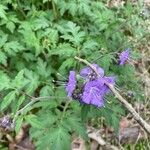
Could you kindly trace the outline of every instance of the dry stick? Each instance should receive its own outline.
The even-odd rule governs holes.
[[[126,102],[128,101],[124,99],[115,88],[115,87],[111,85],[107,82],[104,83],[111,89],[111,90],[114,94],[115,96],[123,105],[132,115],[133,117],[141,126],[149,135],[150,133],[150,125],[144,120],[143,119],[135,110],[130,103]],[[78,61],[83,63],[89,66],[97,75],[98,76],[100,77],[100,75],[97,71],[95,67],[93,67],[91,63],[90,63],[86,60],[78,57],[76,56],[75,55],[75,59],[78,60]]]

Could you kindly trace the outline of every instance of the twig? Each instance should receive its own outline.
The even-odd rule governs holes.
[[[115,87],[111,85],[107,82],[104,83],[111,89],[112,93],[113,92],[115,96],[123,105],[132,115],[133,117],[141,126],[149,135],[150,133],[150,125],[137,113],[130,103],[128,103],[126,99],[123,98],[115,88]],[[78,57],[76,56],[75,55],[75,59],[78,60],[78,61],[83,63],[87,65],[96,73],[99,78],[100,76],[100,75],[97,71],[95,67],[93,67],[91,63],[90,63],[86,60]]]

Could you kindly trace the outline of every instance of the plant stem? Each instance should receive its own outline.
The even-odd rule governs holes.
[[[55,2],[52,0],[52,6],[55,19],[57,20],[57,8],[56,10]]]
[[[145,131],[149,134],[150,134],[150,125],[137,113],[130,103],[128,103],[126,99],[123,98],[115,88],[115,87],[110,84],[107,82],[104,83],[111,89],[111,90],[114,94],[115,96],[123,105],[132,115],[133,117]],[[75,59],[78,60],[78,61],[83,63],[87,65],[96,73],[99,78],[100,76],[100,75],[97,71],[95,67],[93,67],[91,63],[90,63],[86,60],[78,57],[76,56],[75,55]]]
[[[12,123],[14,124],[16,120],[17,117],[24,112],[24,110],[34,104],[34,103],[44,99],[48,99],[57,98],[53,96],[37,97],[32,97],[32,99],[31,96],[27,95],[30,99],[31,98],[31,100],[29,103],[19,110],[17,111],[13,119]],[[59,97],[61,98],[65,98],[66,100],[66,97]],[[26,95],[26,94],[25,93],[25,95]]]
[[[61,120],[62,121],[65,115],[66,110],[71,102],[73,101],[71,100],[69,100],[65,105],[62,113]]]

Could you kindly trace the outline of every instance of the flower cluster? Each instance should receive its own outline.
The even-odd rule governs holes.
[[[115,78],[113,77],[108,77],[104,76],[104,70],[97,65],[96,64],[92,64],[92,65],[100,75],[99,78],[95,73],[94,75],[94,71],[89,67],[87,67],[81,70],[80,75],[81,76],[83,77],[85,82],[83,82],[83,85],[81,89],[76,88],[77,86],[77,82],[75,77],[75,73],[74,71],[70,71],[68,85],[67,83],[66,90],[67,92],[69,97],[71,97],[75,99],[78,99],[81,103],[94,105],[94,106],[98,107],[102,107],[104,104],[104,98],[106,94],[110,91],[106,84],[105,84],[106,82],[113,85],[115,84]]]
[[[104,70],[96,64],[92,64],[92,66],[94,69],[94,71],[91,67],[87,67],[83,68],[80,72],[80,75],[84,80],[80,88],[79,86],[78,86],[76,78],[76,74],[75,71],[70,71],[69,78],[68,82],[66,86],[66,90],[68,95],[68,97],[79,100],[81,104],[82,103],[92,105],[97,106],[95,107],[100,107],[104,106],[104,103],[105,95],[109,93],[110,91],[109,87],[107,86],[108,84],[114,86],[115,84],[115,77],[113,76],[105,76]],[[122,52],[119,57],[119,65],[124,65],[127,60],[128,60],[129,56],[129,50],[126,50]]]

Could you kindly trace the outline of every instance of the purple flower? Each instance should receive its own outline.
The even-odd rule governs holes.
[[[97,76],[95,72],[89,67],[87,67],[83,68],[80,72],[80,75],[85,78],[89,79],[93,79],[92,80],[97,78]],[[92,64],[93,68],[94,66],[95,68],[102,78],[104,75],[104,70],[101,68],[96,64]]]
[[[128,48],[127,50],[123,51],[119,56],[119,65],[124,65],[129,58],[129,54],[130,52]]]
[[[76,75],[75,71],[70,71],[69,75],[69,79],[67,85],[66,84],[66,89],[68,97],[71,97],[73,93],[74,89],[75,91],[76,83]]]
[[[80,86],[76,86],[77,82],[76,79],[76,75],[75,71],[70,71],[69,75],[69,79],[67,85],[66,84],[66,89],[68,97],[71,97],[76,100],[79,100],[80,103],[82,103],[97,106],[95,107],[100,107],[104,106],[104,99],[105,95],[109,93],[110,91],[109,86],[108,88],[107,84],[115,85],[115,77],[111,77],[104,76],[104,70],[101,68],[96,64],[92,64],[93,66],[100,75],[101,76],[97,76],[95,72],[89,67],[86,67],[81,70],[80,74],[86,81],[86,83],[81,85],[81,88]]]
[[[113,85],[115,84],[115,77],[102,77],[104,78],[100,78],[92,81],[87,82],[84,87],[84,90],[82,98],[82,102],[84,103],[93,105],[98,107],[102,107],[104,104],[104,98],[106,94],[110,92],[110,91],[109,87],[104,83],[108,82],[106,83]]]
[[[102,107],[104,105],[103,94],[101,94],[101,89],[99,87],[95,86],[95,83],[92,83],[95,81],[89,81],[91,82],[87,82],[85,86],[82,98],[82,102],[86,104],[90,104],[98,107]]]
[[[104,104],[104,99],[103,101],[104,95],[103,87],[104,85],[104,81],[101,77],[100,79],[98,79],[91,81],[87,82],[84,87],[84,90],[82,98],[82,102],[87,103],[85,104],[90,104],[98,107],[102,107]]]

